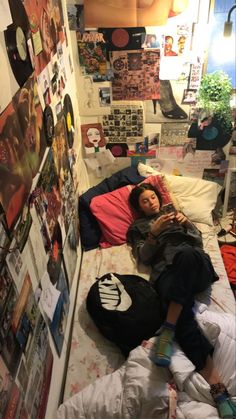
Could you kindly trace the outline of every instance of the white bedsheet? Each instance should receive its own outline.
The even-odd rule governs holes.
[[[87,312],[85,306],[86,297],[89,290],[96,277],[99,277],[108,272],[116,272],[122,274],[138,274],[147,279],[150,271],[145,267],[142,267],[137,271],[135,262],[132,257],[130,249],[126,244],[119,246],[106,249],[95,249],[84,253],[80,278],[79,289],[75,314],[72,338],[64,395],[64,402],[68,399],[96,380],[120,368],[124,364],[124,359],[117,347],[103,337],[94,325]],[[211,295],[199,296],[199,300],[207,304],[210,310],[219,313],[232,313],[235,317],[235,301],[227,277],[221,256],[216,236],[213,228],[202,224],[197,224],[203,233],[205,250],[209,253],[213,262],[215,269],[221,279],[214,284]],[[222,363],[220,356],[217,360],[217,365]],[[191,416],[189,417],[199,419],[200,416]],[[215,418],[213,415],[208,418]]]
[[[196,418],[219,418],[212,399],[209,386],[202,376],[194,371],[194,366],[186,357],[179,347],[175,345],[171,363],[170,370],[157,367],[150,360],[149,356],[153,348],[152,343],[156,343],[154,337],[147,342],[145,347],[140,346],[131,352],[126,362],[117,370],[97,380],[91,384],[61,405],[58,411],[58,419],[108,419],[112,418],[121,419],[148,419],[157,418],[164,419],[182,417],[187,419]],[[234,316],[228,314],[214,313],[201,306],[201,314],[197,313],[198,321],[211,342],[217,342],[214,355],[214,359],[222,360],[222,367],[224,364],[224,381],[232,396],[236,400],[236,346],[236,321]],[[176,387],[172,387],[173,377]],[[233,354],[228,357],[229,353]]]

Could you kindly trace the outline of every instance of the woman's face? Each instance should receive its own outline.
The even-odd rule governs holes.
[[[87,135],[89,142],[90,143],[95,146],[98,146],[98,142],[99,143],[101,139],[100,132],[97,128],[89,128],[87,132]]]
[[[158,198],[155,192],[150,190],[146,190],[140,194],[139,199],[139,207],[142,212],[146,215],[149,216],[149,215],[153,215],[159,212],[160,208],[160,203]]]

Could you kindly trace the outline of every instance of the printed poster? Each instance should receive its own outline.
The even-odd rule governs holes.
[[[64,341],[64,337],[67,323],[67,319],[69,310],[69,294],[66,276],[64,268],[62,263],[58,282],[56,287],[61,293],[57,304],[52,322],[50,322],[49,327],[54,341],[55,347],[59,356],[60,356],[62,349]]]
[[[39,0],[24,0],[23,2],[27,13],[30,25],[32,35],[35,57],[34,55],[35,63],[35,69],[36,75],[39,75],[44,68],[50,61],[57,51],[57,44],[64,41],[65,38],[63,28],[64,21],[63,20],[63,14],[61,0],[53,0],[49,1],[45,0],[37,1]]]
[[[142,103],[137,103],[131,102],[131,104],[127,104],[123,103],[112,104],[111,109],[111,114],[102,116],[102,123],[104,135],[108,139],[108,143],[134,143],[139,141],[143,139],[144,120],[143,107]]]
[[[17,114],[11,102],[10,104],[0,116],[0,185],[1,203],[5,212],[7,225],[9,229],[12,229],[16,222],[29,194],[32,182],[32,172],[29,161],[22,131]]]
[[[19,90],[13,98],[13,105],[17,114],[23,137],[23,141],[26,151],[26,157],[29,162],[33,178],[37,174],[47,146],[43,126],[43,111],[39,99],[37,82],[34,75],[28,79],[23,88]]]
[[[112,51],[110,54],[110,59],[112,70],[114,77],[112,81],[112,94],[113,100],[135,100],[160,99],[160,82],[159,78],[160,58],[160,49],[147,50],[119,51]]]
[[[142,2],[140,7],[140,2],[136,0],[130,0],[126,1],[122,0],[108,0],[110,1],[102,0],[99,1],[95,0],[84,0],[84,11],[85,27],[90,28],[103,27],[107,28],[112,27],[127,27],[150,26],[164,25],[169,17],[176,15],[172,9],[172,2],[161,2],[161,6],[158,0]],[[184,1],[181,3],[181,0],[178,4],[181,11],[185,12],[189,6],[188,2]]]
[[[109,63],[106,57],[106,43],[103,41],[82,41],[80,33],[77,33],[79,39],[77,42],[78,47],[79,61],[82,75],[88,75],[93,77],[93,81],[97,82],[106,81],[111,79],[111,72],[109,67]],[[103,34],[98,34],[99,38]]]

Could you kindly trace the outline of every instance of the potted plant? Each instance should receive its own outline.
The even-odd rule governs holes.
[[[203,109],[213,115],[220,124],[223,130],[225,135],[231,135],[232,131],[232,111],[230,105],[230,101],[232,93],[232,84],[228,75],[222,70],[219,70],[212,73],[205,74],[202,78],[198,94],[198,104],[199,108]]]

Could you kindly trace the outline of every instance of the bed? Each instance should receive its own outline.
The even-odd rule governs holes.
[[[140,163],[137,169],[127,169],[111,180],[106,180],[97,187],[90,189],[86,196],[87,202],[82,202],[81,216],[85,230],[90,231],[90,243],[84,241],[86,249],[83,255],[73,327],[70,353],[68,363],[63,402],[56,413],[60,419],[70,418],[107,419],[112,417],[121,419],[136,418],[150,419],[155,417],[166,419],[175,417],[193,419],[201,417],[218,418],[218,414],[212,402],[207,384],[200,375],[194,372],[193,366],[176,344],[170,371],[156,367],[150,360],[148,355],[153,349],[154,339],[144,342],[131,352],[126,361],[118,347],[102,336],[87,312],[85,302],[89,289],[96,279],[108,272],[115,272],[121,274],[137,274],[148,280],[149,268],[142,266],[137,267],[130,248],[125,242],[125,227],[117,217],[120,213],[119,204],[123,210],[132,184],[151,179],[158,178],[158,186],[167,200],[171,199],[197,226],[202,232],[205,250],[210,254],[214,267],[220,278],[213,286],[211,292],[198,296],[196,303],[196,314],[199,322],[206,334],[215,345],[214,359],[231,394],[236,400],[236,341],[235,302],[223,263],[211,214],[216,202],[219,191],[218,185],[201,179],[185,178],[163,175],[154,171],[151,167]],[[114,220],[119,226],[117,235],[113,236],[114,228]],[[128,217],[128,224],[134,215],[125,213],[120,218]]]

